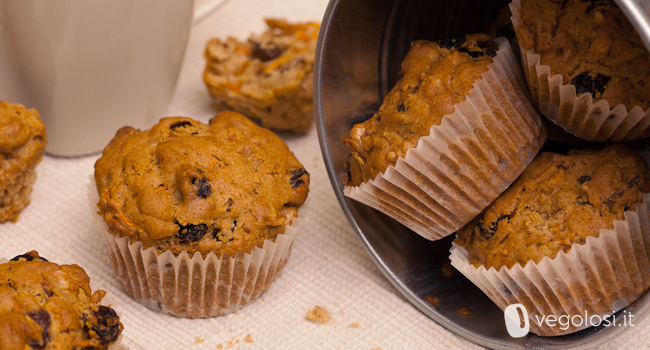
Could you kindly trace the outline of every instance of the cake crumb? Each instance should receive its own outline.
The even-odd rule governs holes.
[[[251,336],[250,334],[247,334],[245,338],[244,337],[244,342],[251,343],[255,342],[254,341],[254,340]]]
[[[446,278],[450,278],[456,271],[456,269],[452,266],[450,261],[447,261],[442,267],[441,269],[443,274]]]
[[[437,297],[430,295],[428,295],[424,297],[425,300],[434,307],[439,303],[439,299]]]
[[[371,350],[383,350],[381,346],[380,346],[376,348],[372,348]]]
[[[348,327],[353,328],[357,328],[359,327],[359,323],[357,322],[353,322],[355,323],[351,323]]]
[[[221,350],[222,348],[223,350],[223,346],[220,342],[218,345],[217,343],[217,349]]]
[[[461,307],[461,308],[457,310],[457,313],[462,316],[465,317],[471,317],[472,313],[470,310],[465,307]]]
[[[305,316],[307,320],[316,323],[326,325],[331,319],[331,313],[326,309],[320,306],[316,305],[313,310],[308,310]]]
[[[198,344],[203,343],[204,341],[204,339],[199,338],[201,337],[196,337],[195,339],[195,343]]]

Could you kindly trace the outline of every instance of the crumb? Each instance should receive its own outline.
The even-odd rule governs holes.
[[[223,350],[223,346],[220,342],[218,345],[217,343],[217,349],[221,350],[222,348]]]
[[[431,304],[431,306],[435,307],[439,302],[439,300],[437,297],[430,295],[428,295],[424,297],[425,300]]]
[[[357,328],[359,327],[359,323],[357,322],[353,322],[355,323],[352,323],[347,327],[352,328]]]
[[[328,323],[331,319],[331,313],[326,309],[317,305],[316,305],[313,310],[308,310],[305,316],[307,320],[316,323],[323,324],[323,325]]]
[[[472,313],[470,310],[465,307],[461,307],[461,308],[457,310],[457,313],[462,316],[467,317],[471,317]]]
[[[195,338],[195,343],[197,344],[205,342],[203,341],[205,340],[198,337]]]
[[[235,314],[238,315],[239,313],[239,311],[236,311]]]
[[[325,255],[324,260],[328,260],[328,259]]]
[[[341,309],[339,312],[343,315],[344,315],[344,313]]]
[[[384,350],[380,347],[382,346],[380,346],[376,348],[372,348],[371,350]]]
[[[456,271],[456,269],[452,266],[450,261],[447,261],[442,267],[441,269],[443,274],[446,278],[450,278]]]
[[[244,337],[244,342],[251,343],[255,342],[254,341],[254,340],[251,336],[250,334],[247,334],[245,338]]]

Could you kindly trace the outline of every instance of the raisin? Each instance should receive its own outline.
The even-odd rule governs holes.
[[[603,201],[603,205],[608,206],[609,206],[613,205],[615,201],[622,197],[622,196],[624,192],[624,188],[613,193],[607,200]]]
[[[197,186],[197,195],[202,198],[204,199],[208,198],[211,194],[211,187],[207,179],[202,177],[199,181],[195,178],[192,179],[192,184]]]
[[[289,172],[293,175],[290,179],[290,183],[293,189],[297,188],[301,185],[305,184],[304,180],[300,179],[304,174],[309,175],[309,173],[303,168],[298,168],[300,169],[295,169]]]
[[[403,102],[398,105],[397,110],[399,112],[405,112],[406,110],[404,102]]]
[[[174,130],[178,128],[188,126],[192,126],[192,124],[190,122],[186,121],[180,121],[182,122],[178,122],[171,125],[170,128],[172,130]]]
[[[583,72],[573,78],[571,82],[576,88],[576,93],[579,94],[586,93],[590,93],[593,95],[597,92],[602,94],[605,89],[605,85],[609,82],[610,78],[603,75],[599,73],[596,74],[595,79],[592,74],[588,72]]]
[[[462,45],[464,44],[466,40],[465,36],[460,35],[462,36],[456,36],[443,39],[442,39],[438,41],[438,45],[442,48],[449,49],[456,49],[460,51],[462,49]]]
[[[32,261],[35,259],[42,261],[46,261],[47,262],[48,260],[42,257],[41,257],[36,253],[29,252],[21,255],[16,256],[9,261],[18,261],[22,258],[23,258],[27,261]]]
[[[232,234],[233,232],[234,234],[234,231],[237,225],[237,219],[234,219],[232,224],[230,228]]]
[[[208,231],[208,226],[205,224],[199,224],[197,225],[189,224],[185,226],[179,225],[180,227],[178,234],[179,238],[183,241],[187,241],[191,242],[200,240]]]
[[[90,315],[84,313],[82,317],[84,322],[84,329],[91,334],[91,338],[98,338],[102,344],[109,344],[117,340],[120,332],[120,325],[118,316],[112,308],[106,306],[100,305],[97,311],[91,311]],[[96,335],[95,337],[90,333],[91,329]]]
[[[41,340],[30,340],[28,345],[32,348],[37,349],[43,349],[47,344],[49,340],[49,329],[51,321],[50,315],[46,310],[40,309],[35,312],[28,312],[26,315],[43,328]]]
[[[477,58],[481,56],[486,55],[491,57],[495,57],[498,49],[498,45],[491,41],[486,41],[482,42],[478,42],[477,45],[481,50],[482,51],[467,51],[468,54],[473,58]]]
[[[591,177],[586,175],[585,176],[581,176],[578,180],[578,183],[581,185],[591,180]]]
[[[498,226],[501,220],[507,219],[509,220],[513,216],[509,215],[501,215],[496,221],[492,223],[490,227],[490,231],[492,231],[492,235],[494,235],[494,233],[496,233]]]
[[[257,42],[251,41],[252,45],[253,45],[252,52],[253,57],[260,59],[262,61],[267,61],[271,60],[280,56],[282,52],[282,50],[276,43],[270,42],[263,45]]]

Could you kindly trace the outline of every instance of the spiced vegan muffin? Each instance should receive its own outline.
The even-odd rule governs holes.
[[[42,159],[47,141],[44,125],[41,121],[40,116],[35,109],[27,109],[22,105],[0,101],[0,223],[8,221],[16,221],[20,212],[29,204],[29,196],[32,190],[32,185],[36,178],[35,167]]]
[[[298,208],[306,201],[310,176],[281,139],[268,130],[259,127],[242,115],[231,111],[218,113],[207,125],[189,118],[179,117],[164,118],[149,130],[139,131],[129,127],[121,128],[95,164],[96,189],[99,194],[98,212],[107,225],[106,237],[110,249],[116,249],[111,258],[124,288],[135,298],[163,311],[187,317],[207,317],[225,313],[232,301],[237,306],[244,304],[252,294],[239,301],[244,287],[254,289],[258,295],[265,290],[282,267],[290,251],[291,243],[287,235],[298,216]],[[187,263],[186,258],[211,262],[194,268],[209,270],[203,279],[198,272],[184,270],[176,271],[170,267]],[[230,292],[211,301],[203,293],[219,286],[219,282],[228,284]],[[113,242],[128,237],[128,246],[142,245],[126,252]],[[191,287],[178,285],[178,278],[198,278]],[[236,295],[230,284],[243,282],[247,276],[251,278]],[[160,269],[148,270],[153,264],[144,257],[148,254],[160,265]],[[170,278],[171,289],[167,289],[164,273],[178,274]],[[133,253],[137,255],[121,262],[121,255]],[[238,266],[234,271],[221,266],[226,263]],[[269,254],[267,261],[257,261],[265,252]],[[268,279],[255,278],[268,272]],[[135,270],[120,269],[123,264]],[[231,293],[237,298],[224,300]],[[276,239],[283,235],[282,245]],[[181,306],[178,298],[185,298]],[[171,263],[162,263],[167,258]]]
[[[501,193],[518,175],[533,158],[545,140],[546,134],[540,118],[528,100],[527,92],[506,39],[493,40],[488,34],[473,34],[444,40],[437,43],[421,40],[413,43],[402,64],[402,77],[386,96],[378,112],[368,120],[352,127],[349,138],[342,138],[352,154],[347,163],[348,174],[342,179],[347,188],[346,195],[370,205],[390,215],[426,238],[437,239],[452,233],[470,220]]]
[[[0,349],[43,349],[47,350],[62,349],[108,349],[109,345],[116,343],[123,328],[118,316],[112,308],[100,304],[105,295],[103,290],[90,291],[89,278],[83,269],[76,265],[60,265],[49,262],[35,251],[31,251],[0,265]]]
[[[209,92],[215,99],[215,106],[222,110],[229,109],[243,114],[250,118],[257,120],[265,127],[280,130],[303,132],[309,129],[313,120],[312,84],[313,78],[313,65],[318,32],[321,26],[317,23],[300,23],[292,24],[280,19],[266,19],[268,30],[260,35],[253,35],[244,43],[231,37],[225,40],[213,39],[208,42],[205,51],[206,66],[203,77]]]
[[[650,235],[648,231],[648,205],[650,199],[650,172],[647,165],[638,155],[621,144],[610,144],[601,150],[574,150],[565,155],[548,152],[541,153],[511,186],[482,213],[460,230],[452,252],[452,264],[476,284],[503,309],[513,303],[522,303],[531,315],[531,329],[539,335],[559,335],[573,332],[586,327],[577,324],[565,329],[550,327],[546,324],[534,324],[534,315],[602,315],[616,312],[638,298],[650,285]]]
[[[650,56],[637,32],[613,0],[587,1],[518,0],[513,7],[513,21],[518,40],[523,53],[524,66],[528,68],[528,80],[533,97],[539,104],[541,111],[557,124],[580,137],[595,141],[610,141],[629,140],[650,137]],[[633,117],[625,117],[630,112]]]

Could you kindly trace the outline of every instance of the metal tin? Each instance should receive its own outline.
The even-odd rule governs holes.
[[[345,172],[345,162],[350,152],[341,142],[341,137],[348,136],[352,125],[365,119],[377,110],[381,100],[397,80],[399,68],[411,41],[419,39],[435,40],[453,35],[475,32],[485,32],[499,10],[508,4],[509,0],[459,0],[455,1],[435,0],[331,0],[322,23],[316,55],[314,71],[314,98],[320,142],[328,173],[338,200],[351,225],[373,260],[393,285],[416,307],[433,320],[456,334],[483,346],[502,349],[541,348],[590,348],[607,342],[632,327],[594,327],[569,335],[557,337],[539,337],[531,333],[523,338],[513,339],[507,333],[502,311],[474,285],[458,272],[447,278],[442,274],[442,266],[447,263],[452,237],[435,242],[427,241],[388,217],[364,205],[344,197],[341,177]],[[650,0],[614,0],[634,25],[650,52]],[[650,312],[650,297],[647,293],[625,310],[640,319]],[[472,311],[472,317],[461,317],[457,311],[463,306]],[[440,302],[434,307],[424,299],[429,295],[437,297]],[[579,141],[557,134],[555,138],[570,144]]]

